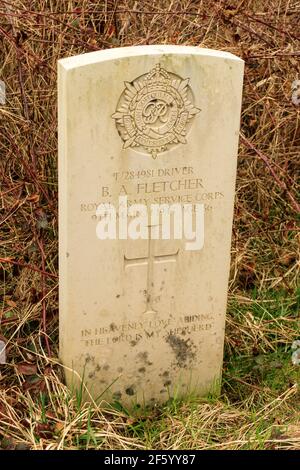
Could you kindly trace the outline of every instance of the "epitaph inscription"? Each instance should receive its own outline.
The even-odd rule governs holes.
[[[158,64],[150,72],[141,76],[130,82],[125,82],[125,88],[119,100],[116,111],[112,116],[116,121],[116,127],[124,143],[123,148],[131,147],[136,150],[148,153],[155,159],[159,153],[163,152],[180,143],[185,144],[187,132],[192,120],[200,111],[193,103],[194,99],[192,91],[189,85],[189,78],[183,79],[179,76],[169,72]]]

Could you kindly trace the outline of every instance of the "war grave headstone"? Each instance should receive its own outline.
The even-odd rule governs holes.
[[[229,53],[193,47],[161,45],[118,48],[85,54],[60,60],[58,64],[59,161],[60,357],[65,367],[67,382],[70,386],[79,385],[82,378],[92,397],[120,401],[126,405],[163,403],[170,397],[192,394],[203,395],[218,389],[222,366],[228,281],[243,73],[244,61]]]

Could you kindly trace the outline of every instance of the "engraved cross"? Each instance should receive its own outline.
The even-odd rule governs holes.
[[[154,244],[155,240],[151,238],[151,227],[153,226],[148,226],[148,255],[145,257],[132,258],[128,258],[124,256],[125,269],[129,267],[138,266],[147,264],[147,279],[146,302],[146,309],[144,313],[157,313],[152,305],[153,297],[153,289],[154,285],[153,280],[153,272],[154,264],[159,263],[171,262],[173,263],[177,261],[177,256],[179,252],[179,249],[174,253],[159,255],[154,255]]]

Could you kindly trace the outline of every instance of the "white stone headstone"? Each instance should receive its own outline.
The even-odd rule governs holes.
[[[2,340],[0,340],[0,364],[6,364],[6,343]]]
[[[237,155],[244,61],[229,53],[193,47],[164,45],[131,47],[95,52],[60,60],[58,65],[59,153],[59,245],[60,267],[60,356],[65,367],[68,385],[79,385],[78,376],[82,377],[93,397],[120,401],[126,405],[163,403],[170,397],[195,393],[202,395],[218,389],[222,363]],[[162,230],[162,220],[154,222],[150,217],[151,204],[176,204],[181,208],[190,203],[193,215],[203,222],[197,246],[183,223],[183,238],[160,239],[154,229]],[[116,221],[116,239],[100,239],[105,214],[98,209],[104,203],[117,209],[106,227],[112,237]],[[147,224],[138,226],[130,209],[134,204],[142,204],[150,218]],[[139,230],[145,239],[126,238],[127,228],[131,235]],[[178,217],[175,222],[175,230],[181,228]]]
[[[1,80],[0,81],[0,105],[5,105],[6,101],[6,91],[5,82]]]

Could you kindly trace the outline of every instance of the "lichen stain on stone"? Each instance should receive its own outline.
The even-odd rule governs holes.
[[[117,325],[113,323],[112,322],[109,326],[109,327],[111,331],[115,331],[117,329]]]
[[[86,365],[87,364],[91,362],[94,363],[95,361],[95,356],[91,356],[90,354],[86,354],[85,361]]]
[[[118,367],[117,371],[120,373],[123,372],[123,367]]]
[[[117,391],[113,393],[113,399],[118,400],[120,400],[122,396],[122,393],[119,391]]]
[[[184,367],[195,358],[195,354],[193,351],[193,345],[189,339],[183,339],[171,333],[169,333],[166,338],[166,341],[170,346],[172,350],[175,355],[177,362],[178,367]]]
[[[172,382],[170,381],[172,380],[169,380],[165,381],[163,385],[166,387],[170,386]]]
[[[167,371],[163,371],[165,372],[159,374],[160,377],[167,378],[169,377],[169,371],[165,370]]]
[[[146,368],[144,367],[142,367],[138,369],[139,374],[140,373],[144,373],[143,374],[146,372]]]
[[[135,392],[134,391],[133,387],[131,386],[127,388],[126,387],[125,391],[127,395],[132,396],[133,396]]]
[[[133,347],[137,345],[141,338],[142,337],[137,337],[136,340],[132,340],[130,341],[130,345]]]
[[[146,351],[144,352],[142,352],[138,353],[137,358],[145,364],[145,365],[149,365],[149,366],[153,364],[153,363],[148,360],[148,352]]]
[[[103,366],[103,368],[105,371],[109,370],[109,365],[107,364]]]

